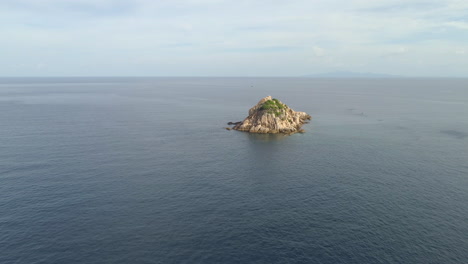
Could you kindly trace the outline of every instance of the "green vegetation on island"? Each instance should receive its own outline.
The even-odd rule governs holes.
[[[278,99],[271,99],[273,100],[269,100],[264,103],[263,104],[260,108],[260,110],[265,110],[268,112],[266,113],[274,114],[277,116],[281,115],[282,110],[286,108],[286,105],[282,104]]]

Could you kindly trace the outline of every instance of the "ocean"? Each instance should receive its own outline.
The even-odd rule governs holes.
[[[347,263],[466,263],[468,259],[468,79],[323,79],[301,78],[0,78],[0,263]],[[224,129],[230,121],[240,121],[247,116],[248,109],[269,94],[297,111],[305,111],[313,117],[304,127],[307,133],[288,136],[252,134]]]

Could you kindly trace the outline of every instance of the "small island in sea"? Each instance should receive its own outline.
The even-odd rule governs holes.
[[[288,107],[288,106],[277,99],[273,99],[271,96],[267,96],[259,101],[256,105],[249,110],[249,114],[242,122],[229,122],[228,125],[235,125],[232,129],[242,131],[253,133],[282,133],[284,134],[303,133],[302,125],[308,122],[306,120],[311,120],[311,116],[304,112],[297,112]]]

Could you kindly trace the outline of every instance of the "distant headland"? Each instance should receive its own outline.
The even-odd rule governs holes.
[[[365,79],[370,78],[368,79],[379,78],[404,78],[405,76],[392,75],[388,74],[377,73],[361,72],[353,72],[339,71],[337,72],[332,72],[317,74],[311,74],[303,76],[301,77],[316,78],[354,78]]]
[[[311,120],[311,116],[304,112],[297,112],[288,107],[288,106],[277,99],[273,99],[271,96],[267,96],[259,101],[256,105],[249,110],[249,114],[243,121],[237,122],[229,122],[228,125],[235,125],[232,129],[242,131],[253,133],[285,133],[283,134],[303,133],[304,131],[301,127],[309,120]],[[229,130],[232,128],[225,128]]]

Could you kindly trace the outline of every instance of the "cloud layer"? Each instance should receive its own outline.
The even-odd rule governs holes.
[[[405,0],[294,0],[290,1],[268,0],[240,0],[236,1],[218,0],[73,0],[1,0],[0,7],[2,41],[0,43],[0,76],[294,76],[333,71],[375,72],[400,75],[423,76],[468,76],[468,1],[460,0]]]

